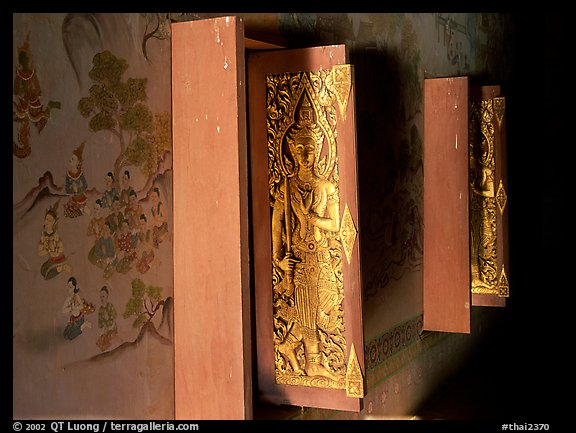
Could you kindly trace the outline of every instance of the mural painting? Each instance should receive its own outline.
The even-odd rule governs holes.
[[[151,17],[126,14],[22,14],[15,17],[15,27],[26,31],[24,42],[15,47],[14,112],[14,302],[14,416],[74,417],[95,410],[94,416],[146,417],[160,419],[173,417],[171,230],[171,126],[169,81],[162,78],[170,75],[169,40],[148,29]],[[126,53],[131,40],[112,42],[115,29],[141,37],[145,52],[135,51],[127,59],[114,53]],[[61,46],[63,62],[46,62],[42,45],[52,37],[51,46]],[[45,384],[32,395],[26,391],[28,381]],[[50,118],[51,108],[59,108],[59,118]],[[163,57],[163,67],[148,66]],[[39,69],[46,80],[41,83],[35,70]],[[143,396],[122,401],[129,393]],[[52,31],[61,22],[62,34]],[[44,94],[50,103],[42,105]],[[30,134],[32,125],[39,134]],[[84,390],[76,393],[80,382]],[[70,77],[65,84],[60,76]],[[98,39],[90,31],[97,30]]]

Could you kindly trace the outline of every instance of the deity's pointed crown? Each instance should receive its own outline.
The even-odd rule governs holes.
[[[30,45],[29,41],[30,37],[30,32],[28,32],[25,39],[24,43],[18,47],[18,56],[19,68],[20,68],[27,72],[32,69]]]
[[[59,198],[53,205],[48,207],[46,210],[45,215],[51,215],[56,221],[58,218],[58,212],[57,212],[59,204],[61,199]]]
[[[20,46],[18,47],[18,51],[19,53],[23,53],[30,54],[29,42],[30,36],[30,32],[28,32],[25,39],[24,43]]]
[[[82,142],[80,146],[73,150],[73,152],[77,157],[79,162],[82,162],[83,160],[83,151],[85,144],[85,142],[86,141]]]
[[[315,144],[319,153],[321,150],[324,136],[322,130],[316,121],[314,109],[306,93],[303,93],[300,105],[296,108],[295,117],[295,123],[289,130],[287,136],[287,140],[290,147],[292,148],[296,143],[308,140],[312,140]]]

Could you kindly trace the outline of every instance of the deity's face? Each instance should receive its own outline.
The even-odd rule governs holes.
[[[100,202],[95,202],[93,208],[93,212],[95,217],[100,215],[102,207]]]
[[[28,55],[25,51],[20,51],[19,54],[19,58],[18,56],[20,66],[23,71],[27,71],[31,68],[29,66],[30,64],[29,59],[30,61],[30,59]]]
[[[74,170],[78,169],[79,165],[79,160],[76,154],[73,153],[69,160],[68,164],[69,168]]]
[[[105,183],[108,188],[111,187],[113,181],[111,176],[107,175],[105,178]]]
[[[105,290],[101,290],[100,293],[100,300],[102,305],[106,305],[107,303],[108,298],[108,294]]]
[[[292,148],[292,153],[299,166],[303,168],[312,168],[315,162],[317,149],[317,146],[314,140],[310,138],[302,138],[295,143]]]
[[[68,289],[69,294],[73,294],[75,290],[76,287],[73,281],[71,280],[67,281]]]
[[[54,216],[52,214],[48,213],[45,215],[44,222],[44,230],[49,231],[50,231],[54,228],[55,220]]]

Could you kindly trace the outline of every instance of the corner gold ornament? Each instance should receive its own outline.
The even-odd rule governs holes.
[[[350,264],[353,249],[357,235],[357,231],[351,214],[348,205],[346,204],[342,220],[340,231],[340,235],[346,256],[348,264]]]
[[[509,286],[507,277],[505,271],[504,266],[503,264],[498,284],[498,296],[501,297],[509,297]]]
[[[494,99],[493,97],[494,110],[496,118],[498,122],[498,125],[501,129],[503,119],[505,112],[505,98],[503,97],[495,97]]]
[[[361,370],[355,350],[354,344],[352,344],[350,353],[346,375],[346,393],[348,397],[359,398],[363,398],[364,396],[363,378]]]
[[[332,74],[332,81],[337,101],[339,106],[341,118],[346,121],[346,115],[347,105],[350,93],[352,80],[351,71],[351,65],[334,65],[331,70]]]
[[[344,330],[342,252],[345,247],[340,238],[341,229],[340,212],[336,104],[341,104],[344,86],[335,85],[335,73],[333,69],[314,72],[271,74],[266,76],[266,96],[268,159],[268,183],[271,214],[272,254],[273,330],[275,365],[275,379],[277,384],[337,389],[346,389],[347,366],[345,357],[347,345]]]

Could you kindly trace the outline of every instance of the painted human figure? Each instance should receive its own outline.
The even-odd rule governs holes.
[[[57,211],[60,199],[55,204],[47,209],[44,217],[43,228],[38,247],[38,256],[49,256],[47,260],[41,265],[41,273],[46,281],[58,275],[63,271],[70,273],[72,272],[72,268],[67,259],[64,253],[64,245],[57,230],[57,224],[59,219]]]
[[[88,186],[83,170],[83,156],[84,142],[73,151],[68,163],[65,186],[66,192],[71,195],[69,200],[65,207],[64,215],[70,218],[75,218],[81,216],[86,211],[88,211],[87,205],[87,199],[85,192]]]
[[[16,75],[14,81],[14,96],[18,98],[13,103],[13,121],[20,124],[17,136],[17,141],[13,141],[13,155],[19,158],[25,158],[31,153],[30,132],[30,123],[33,124],[39,133],[43,130],[50,116],[50,107],[59,105],[51,100],[46,110],[40,100],[42,93],[37,72],[32,60],[32,56],[29,45],[29,33],[24,43],[18,50],[18,64],[16,70]]]
[[[136,269],[143,274],[149,271],[154,264],[159,264],[159,260],[155,257],[154,248],[152,241],[152,232],[148,225],[146,215],[141,213],[139,220],[139,228],[137,245],[136,249],[137,255]]]
[[[110,266],[116,255],[114,238],[110,226],[110,222],[105,220],[104,217],[99,217],[90,221],[95,224],[89,225],[89,230],[88,234],[95,236],[94,244],[88,254],[88,258],[91,263],[105,270],[109,266]]]
[[[102,332],[96,343],[102,352],[106,350],[111,346],[111,341],[118,333],[116,321],[117,313],[115,307],[109,300],[109,289],[107,286],[103,286],[100,290],[100,298],[101,304],[98,313],[98,326]]]
[[[137,254],[130,229],[128,220],[124,219],[121,225],[119,225],[119,229],[115,237],[116,241],[115,243],[117,247],[116,252],[117,258],[115,266],[116,271],[122,273],[126,273],[131,270],[133,261],[137,258]]]
[[[111,208],[115,197],[119,197],[115,184],[115,178],[112,172],[107,172],[105,179],[106,188],[101,198],[102,200],[102,208]]]
[[[90,304],[86,303],[79,293],[80,289],[77,284],[77,281],[75,277],[70,277],[68,280],[69,295],[66,299],[62,308],[63,313],[69,315],[69,319],[66,327],[63,333],[65,339],[72,340],[82,334],[84,329],[91,328],[91,323],[85,319],[85,315],[94,311],[94,307]]]
[[[135,191],[131,185],[131,176],[129,170],[125,170],[122,177],[122,185],[123,187],[120,193],[120,201],[123,206],[129,206],[130,194]]]
[[[160,191],[158,187],[154,187],[151,192],[150,196],[152,201],[152,205],[150,211],[150,221],[152,225],[152,238],[154,247],[158,248],[160,243],[165,239],[168,234],[168,223],[165,214],[164,206],[160,198]]]
[[[288,323],[286,336],[277,348],[287,359],[297,375],[322,376],[337,380],[336,375],[322,363],[319,329],[328,332],[335,326],[337,315],[334,309],[342,299],[339,292],[338,277],[332,263],[328,232],[336,233],[340,227],[338,189],[332,182],[318,175],[317,166],[323,141],[323,134],[320,128],[308,117],[288,131],[286,137],[294,162],[293,175],[281,186],[273,206],[272,221],[273,253],[273,263],[283,276],[281,283],[274,288],[281,299],[289,300],[275,311]],[[306,363],[303,367],[297,359],[296,352],[301,343],[304,347]],[[287,201],[289,201],[290,216],[290,231],[286,230]],[[291,231],[290,245],[285,241]]]
[[[124,214],[131,232],[136,237],[139,230],[139,217],[143,212],[143,208],[138,202],[137,195],[135,191],[131,190],[128,195],[128,204],[126,205]]]
[[[112,200],[111,207],[110,211],[106,218],[106,222],[108,223],[113,235],[115,238],[120,231],[121,227],[124,223],[125,219],[122,210],[119,198],[118,196],[114,196]]]

